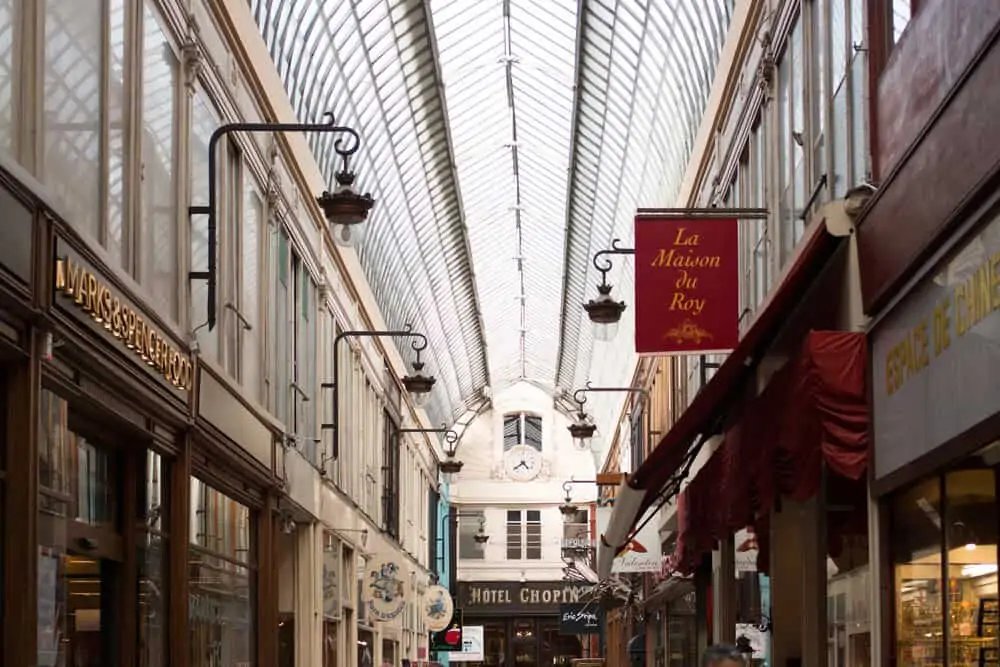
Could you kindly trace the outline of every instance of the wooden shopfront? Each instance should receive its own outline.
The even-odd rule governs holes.
[[[572,659],[584,657],[587,653],[585,644],[590,644],[587,637],[560,634],[560,606],[583,603],[590,584],[557,581],[534,582],[490,581],[486,582],[458,582],[456,607],[462,609],[465,626],[481,625],[484,629],[483,662],[468,663],[470,667],[505,666],[528,667],[549,667],[555,665],[570,665]]]
[[[259,613],[257,580],[263,564],[271,566],[271,521],[257,521],[271,487],[271,469],[241,465],[243,459],[199,429],[194,412],[198,367],[177,326],[148,306],[128,278],[106,266],[103,253],[94,251],[26,189],[0,173],[0,359],[3,405],[0,445],[0,568],[3,572],[0,665],[164,665],[269,664],[275,632],[254,632],[269,616]],[[220,589],[225,601],[211,599],[205,589]]]

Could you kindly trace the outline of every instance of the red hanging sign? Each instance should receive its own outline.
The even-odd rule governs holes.
[[[635,218],[635,347],[638,354],[712,353],[731,350],[736,347],[739,337],[739,265],[738,224],[735,218],[709,218],[683,219],[643,214]]]

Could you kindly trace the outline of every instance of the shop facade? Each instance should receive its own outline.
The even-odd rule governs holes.
[[[95,251],[16,178],[0,173],[0,266],[0,357],[3,363],[2,550],[3,591],[28,590],[33,594],[3,596],[3,665],[117,664],[162,665],[260,664],[275,652],[276,623],[269,607],[257,601],[273,599],[274,479],[271,466],[257,462],[195,413],[201,373],[184,341]]]
[[[998,521],[997,484],[1000,461],[1000,359],[996,356],[1000,327],[1000,197],[981,211],[976,224],[943,261],[927,267],[926,275],[889,311],[872,332],[874,431],[874,489],[881,499],[884,522],[883,577],[891,584],[892,596],[882,604],[887,623],[884,629],[898,666],[918,664],[928,660],[954,666],[993,664],[1000,658],[1000,609],[998,605],[997,567]]]
[[[1000,169],[993,148],[1000,139],[1000,130],[989,120],[1000,102],[996,82],[1000,66],[1000,8],[984,2],[972,15],[970,7],[932,0],[922,3],[880,73],[875,102],[877,137],[873,150],[881,183],[857,228],[864,306],[870,318],[872,433],[871,489],[877,505],[871,552],[877,629],[872,661],[882,664],[989,665],[999,661],[997,562],[998,525],[997,470],[1000,433],[1000,365],[996,352],[1000,334]],[[933,36],[958,34],[963,37],[928,44]],[[914,96],[915,85],[929,92]]]
[[[467,663],[472,667],[515,665],[520,667],[569,666],[572,659],[590,655],[591,635],[576,635],[562,634],[560,630],[560,609],[565,605],[579,605],[587,602],[586,592],[591,588],[591,584],[556,581],[490,581],[474,582],[458,581],[456,608],[462,609],[464,626],[483,626],[484,658],[482,662]]]

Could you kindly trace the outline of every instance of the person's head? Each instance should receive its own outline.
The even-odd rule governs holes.
[[[702,667],[744,667],[745,663],[743,654],[736,646],[727,644],[716,644],[706,649],[702,662]]]

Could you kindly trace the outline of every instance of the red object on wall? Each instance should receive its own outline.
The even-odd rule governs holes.
[[[635,217],[635,347],[638,354],[701,353],[732,350],[739,341],[739,265],[738,222],[732,218],[714,218],[684,219],[657,217],[653,214],[642,214]]]

